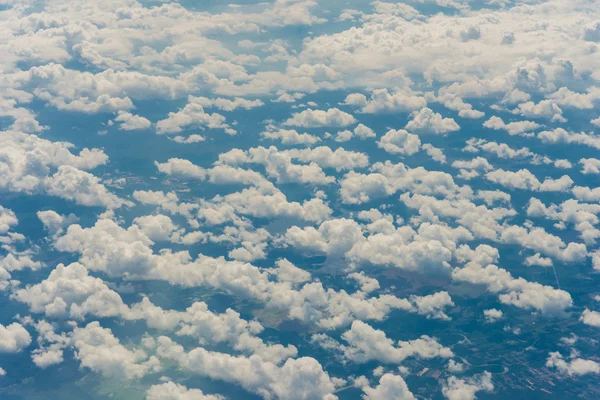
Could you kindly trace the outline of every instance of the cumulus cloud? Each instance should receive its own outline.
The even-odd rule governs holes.
[[[569,361],[565,360],[561,354],[557,352],[551,352],[546,362],[546,367],[556,368],[560,373],[571,376],[579,376],[589,374],[600,374],[600,364],[592,360],[583,359],[573,355]]]
[[[0,352],[5,353],[15,353],[20,352],[29,346],[32,340],[28,331],[19,323],[13,323],[6,326],[0,324]]]
[[[491,392],[495,389],[491,378],[492,374],[486,371],[478,376],[465,379],[460,379],[454,376],[451,376],[443,387],[442,390],[443,395],[449,400],[472,400],[476,399],[476,393],[480,391]]]
[[[461,127],[451,118],[445,118],[440,114],[434,112],[430,109],[426,107],[418,111],[413,112],[411,121],[406,125],[406,129],[410,132],[413,132],[419,134],[433,134],[437,135],[444,134],[451,132],[458,131]]]
[[[423,336],[421,338],[409,341],[399,341],[396,346],[393,340],[389,339],[383,331],[372,328],[370,325],[360,321],[354,321],[350,329],[342,334],[342,338],[348,345],[339,344],[334,347],[335,350],[340,352],[343,357],[357,363],[365,363],[374,360],[384,363],[399,364],[403,362],[406,358],[413,357],[425,359],[429,359],[437,357],[448,358],[453,356],[451,349],[443,346],[434,338]],[[332,340],[322,335],[313,336],[313,342],[330,345]]]
[[[342,127],[350,125],[356,122],[355,118],[351,115],[336,108],[331,108],[326,111],[309,109],[303,111],[295,114],[284,123],[286,125],[293,126],[297,126],[309,128],[320,127]]]
[[[408,133],[406,130],[390,130],[383,136],[382,136],[378,143],[378,147],[383,148],[386,152],[394,154],[402,154],[411,155],[419,151],[421,144],[419,137],[416,135]]]
[[[82,328],[77,327],[73,331],[72,343],[76,351],[75,357],[83,366],[108,377],[122,379],[138,379],[152,372],[157,372],[161,370],[160,361],[154,356],[149,357],[142,349],[129,350],[115,337],[110,329],[104,328],[95,320]]]
[[[203,391],[199,389],[189,389],[182,385],[177,384],[173,382],[167,382],[165,383],[151,386],[146,393],[146,398],[149,400],[221,400],[225,398],[218,395],[210,395],[203,393]]]
[[[381,376],[379,383],[376,387],[363,387],[362,389],[365,394],[363,399],[370,400],[384,400],[388,399],[407,400],[412,400],[415,398],[404,380],[401,376],[387,373]]]
[[[121,111],[114,120],[120,123],[119,129],[128,131],[135,130],[141,130],[150,128],[152,124],[151,121],[144,117],[138,115],[134,115],[128,112]]]

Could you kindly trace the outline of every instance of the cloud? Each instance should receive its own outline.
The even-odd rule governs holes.
[[[184,108],[177,112],[170,112],[167,118],[156,122],[156,129],[158,134],[170,134],[182,132],[184,128],[191,125],[202,128],[218,129],[222,129],[229,134],[237,133],[226,123],[226,119],[223,115],[216,113],[209,114],[204,111],[203,102],[196,102],[196,98],[190,97],[188,104]]]
[[[499,130],[503,130],[507,131],[511,135],[521,135],[535,130],[541,127],[538,123],[531,121],[522,121],[512,122],[505,124],[503,120],[497,116],[493,116],[482,124],[483,126],[490,129]]]
[[[556,368],[560,373],[571,376],[579,376],[589,374],[600,374],[600,364],[592,360],[588,360],[572,356],[571,361],[566,361],[560,353],[556,352],[551,352],[546,362],[546,366],[552,368]]]
[[[6,326],[0,324],[0,352],[5,353],[15,353],[20,352],[26,348],[31,344],[31,336],[27,330],[19,323],[13,323]]]
[[[586,308],[581,315],[580,319],[583,323],[587,325],[596,327],[600,327],[600,313],[590,310]]]
[[[383,136],[382,136],[378,143],[378,147],[382,148],[387,152],[393,154],[399,154],[412,155],[419,151],[421,142],[417,135],[411,134],[404,130],[390,130]]]
[[[349,94],[346,98],[344,104],[361,107],[361,112],[369,114],[387,113],[418,110],[427,106],[427,100],[423,97],[409,92],[411,91],[402,92],[398,92],[390,94],[386,88],[374,90],[369,100],[363,94],[357,93]]]
[[[128,112],[120,111],[114,121],[121,123],[119,129],[128,131],[135,130],[141,130],[150,128],[152,124],[150,120],[138,115],[134,115]]]
[[[151,386],[146,393],[146,398],[149,400],[220,400],[225,398],[218,395],[211,395],[205,394],[199,389],[189,389],[184,386],[171,382],[167,382],[165,383]]]
[[[111,209],[118,208],[122,206],[130,206],[134,204],[130,201],[122,199],[107,190],[97,177],[89,173],[68,165],[64,165],[59,167],[56,173],[44,179],[44,187],[48,194],[68,200],[74,201],[78,204],[86,206],[97,206]]]
[[[308,109],[298,113],[296,113],[283,124],[293,126],[298,126],[307,128],[322,127],[343,127],[356,123],[355,117],[336,108],[332,108],[325,111]]]
[[[269,130],[262,133],[261,136],[264,138],[274,140],[281,140],[281,143],[285,145],[298,145],[296,144],[310,145],[314,144],[320,141],[321,139],[313,135],[306,133],[301,134],[294,130],[278,129],[280,130]]]
[[[16,290],[12,296],[15,300],[28,305],[31,312],[40,313],[52,318],[72,318],[80,320],[89,315],[100,317],[106,317],[123,316],[127,314],[128,308],[117,293],[110,289],[102,279],[90,276],[87,269],[82,265],[75,262],[67,266],[60,264],[55,268],[45,280],[40,283]]]
[[[365,400],[384,400],[388,399],[407,400],[414,400],[414,396],[409,389],[404,379],[400,376],[388,373],[381,376],[378,386],[374,387],[363,387],[362,389],[365,395],[363,396]]]
[[[446,383],[442,388],[442,392],[446,399],[451,400],[472,400],[476,399],[476,393],[480,391],[491,392],[495,389],[491,379],[492,376],[489,372],[485,371],[478,376],[465,379],[460,379],[453,376],[449,377]]]
[[[492,323],[497,321],[503,317],[503,313],[501,310],[493,309],[488,309],[483,312],[486,322]]]
[[[335,386],[327,373],[323,371],[322,367],[315,358],[305,357],[294,359],[289,359],[281,366],[262,360],[259,356],[244,357],[209,351],[200,347],[187,352],[168,338],[163,336],[158,339],[157,355],[177,362],[182,369],[214,379],[238,384],[250,391],[268,397],[274,397],[282,399],[303,399],[318,398],[333,400],[338,397],[333,394]]]
[[[396,346],[393,341],[386,336],[385,332],[373,328],[369,325],[360,321],[354,321],[350,329],[342,334],[342,338],[348,345],[338,345],[336,350],[340,351],[345,359],[358,363],[364,363],[375,360],[382,363],[401,364],[406,358],[413,357],[425,359],[429,359],[437,357],[448,358],[453,356],[452,351],[438,343],[434,337],[422,336],[421,338],[409,341],[399,341]],[[321,341],[324,339],[322,336],[317,336],[312,340]]]
[[[426,107],[412,113],[412,119],[406,126],[406,130],[419,134],[433,134],[437,135],[444,134],[451,132],[458,131],[461,127],[451,118],[445,118],[440,114],[434,112],[430,109]]]
[[[160,361],[154,356],[148,357],[146,353],[141,350],[130,350],[123,346],[110,329],[101,327],[98,322],[94,321],[82,328],[77,327],[73,331],[72,341],[76,351],[75,358],[80,361],[82,366],[111,378],[124,379],[128,380],[141,378],[149,373],[161,371]]]
[[[195,165],[188,160],[177,158],[171,158],[165,163],[159,163],[155,161],[155,165],[159,171],[168,175],[177,177],[197,179],[204,180],[207,174],[206,170],[202,168]]]

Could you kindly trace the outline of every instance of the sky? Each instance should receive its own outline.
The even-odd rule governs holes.
[[[239,0],[235,3],[213,0],[0,0],[0,399],[297,400],[431,400],[600,398],[600,155],[600,3],[594,0],[407,0],[395,2],[351,0]]]

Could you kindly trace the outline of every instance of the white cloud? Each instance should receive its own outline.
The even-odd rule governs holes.
[[[378,147],[382,148],[387,152],[393,154],[400,154],[411,155],[419,151],[421,142],[418,136],[407,132],[406,130],[389,130],[378,142]]]
[[[121,123],[118,129],[125,130],[139,130],[148,129],[152,125],[151,121],[143,117],[138,115],[134,115],[128,112],[121,111],[114,120]]]
[[[97,317],[105,317],[124,316],[128,312],[128,308],[117,293],[110,289],[102,279],[90,276],[86,268],[78,263],[74,263],[67,266],[60,264],[55,268],[45,280],[40,283],[16,290],[13,295],[14,300],[27,304],[32,312],[40,313],[53,318],[67,318],[82,319],[89,315],[93,315]]]
[[[205,127],[212,129],[224,129],[226,133],[233,134],[237,133],[226,123],[226,119],[223,115],[216,113],[209,114],[205,112],[201,103],[195,102],[195,98],[190,97],[188,104],[184,108],[177,112],[170,112],[167,118],[159,121],[156,124],[157,134],[169,134],[182,132],[184,127],[193,126],[201,129]]]
[[[318,127],[343,127],[356,123],[355,117],[336,108],[332,108],[325,111],[308,109],[295,114],[284,123],[285,125],[305,127],[307,128]]]
[[[412,120],[406,125],[406,129],[410,132],[413,132],[419,134],[434,134],[439,135],[460,130],[460,126],[451,118],[445,118],[440,114],[434,112],[430,109],[426,107],[412,113]]]
[[[247,110],[263,106],[264,104],[261,100],[249,100],[242,98],[237,97],[232,100],[229,99],[219,98],[210,99],[206,97],[198,97],[190,96],[188,99],[189,103],[198,104],[205,108],[214,107],[224,111],[233,111],[239,108],[245,109]]]
[[[600,327],[600,313],[595,311],[590,310],[586,308],[582,314],[581,313],[580,321],[587,325],[596,327]]]
[[[188,160],[177,158],[171,158],[165,163],[160,163],[155,161],[155,165],[159,171],[168,175],[179,177],[197,179],[204,180],[207,174],[206,170],[202,168],[195,165]]]
[[[108,377],[128,380],[141,378],[149,373],[161,371],[160,361],[154,356],[149,357],[143,350],[129,350],[115,337],[110,329],[101,327],[98,322],[94,321],[82,328],[78,327],[73,330],[72,343],[76,350],[75,357],[83,366]]]
[[[118,208],[122,206],[130,206],[134,204],[127,200],[122,199],[107,190],[97,177],[89,173],[68,165],[64,165],[59,167],[55,174],[44,179],[44,187],[48,194],[74,201],[78,204],[88,206],[98,206],[110,209]]]
[[[493,309],[488,309],[483,312],[486,322],[492,323],[497,321],[503,317],[503,313],[501,310]]]
[[[413,357],[425,359],[429,359],[437,357],[448,358],[453,356],[451,349],[443,346],[437,342],[435,338],[423,336],[421,338],[409,341],[399,341],[396,346],[393,341],[386,336],[385,332],[373,328],[369,325],[360,321],[354,321],[350,329],[342,334],[342,339],[349,345],[340,345],[340,349],[344,357],[358,363],[365,363],[374,360],[384,363],[399,364],[403,362],[406,358]]]
[[[585,174],[600,174],[600,159],[590,158],[584,158],[579,160],[579,162],[582,166],[582,173]]]
[[[503,120],[497,116],[493,116],[482,124],[483,126],[490,129],[499,130],[505,130],[511,135],[521,135],[535,130],[541,127],[538,123],[531,121],[522,121],[512,122],[505,124]]]
[[[401,91],[390,94],[386,88],[374,90],[372,93],[370,99],[367,100],[366,96],[358,93],[351,94],[347,96],[344,103],[350,105],[361,107],[361,112],[369,114],[419,110],[427,106],[427,102],[425,98],[419,95],[411,93],[409,91],[403,92]]]
[[[560,353],[556,352],[551,352],[546,362],[546,366],[555,368],[560,372],[567,375],[572,376],[574,375],[579,376],[593,373],[594,374],[600,374],[600,364],[592,360],[587,360],[573,356],[570,361],[566,361]]]
[[[448,379],[442,390],[443,395],[449,400],[472,400],[476,399],[476,393],[480,391],[491,392],[495,389],[491,379],[492,375],[486,371],[475,377],[462,379],[452,376]]]
[[[158,339],[159,344],[157,352],[161,357],[170,359],[177,362],[182,369],[214,379],[238,384],[250,391],[268,398],[275,397],[283,400],[321,398],[325,400],[333,400],[338,397],[333,394],[335,386],[327,373],[323,371],[322,367],[315,358],[306,357],[295,359],[288,359],[281,367],[263,360],[259,357],[253,356],[249,358],[208,351],[200,347],[187,352],[168,338],[163,336]]]
[[[169,240],[173,232],[179,228],[174,224],[170,217],[160,214],[156,215],[152,215],[137,217],[132,222],[136,224],[147,237],[154,241],[165,241]]]
[[[267,139],[276,140],[281,140],[281,143],[287,145],[298,145],[296,144],[310,145],[314,144],[321,140],[321,139],[313,135],[306,133],[299,133],[295,130],[279,129],[277,130],[268,130],[262,133],[261,136]]]
[[[147,400],[221,400],[225,398],[218,395],[211,395],[205,394],[199,389],[189,389],[184,386],[171,382],[167,382],[165,383],[151,386],[146,393]]]
[[[390,374],[389,373],[381,376],[378,386],[374,387],[374,388],[366,386],[361,389],[366,394],[362,397],[366,400],[386,400],[390,399],[401,400],[414,400],[414,396],[409,389],[405,381],[401,376]]]
[[[6,326],[0,324],[0,352],[5,353],[15,353],[20,352],[31,344],[31,336],[27,330],[19,323],[13,323]]]

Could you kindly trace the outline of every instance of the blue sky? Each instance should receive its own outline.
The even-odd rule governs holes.
[[[10,399],[147,399],[151,400],[284,399],[413,399],[598,398],[600,367],[599,216],[600,135],[600,5],[588,0],[414,0],[387,2],[290,0],[225,2],[108,0],[103,2],[54,0],[2,1],[0,14],[0,397]]]

